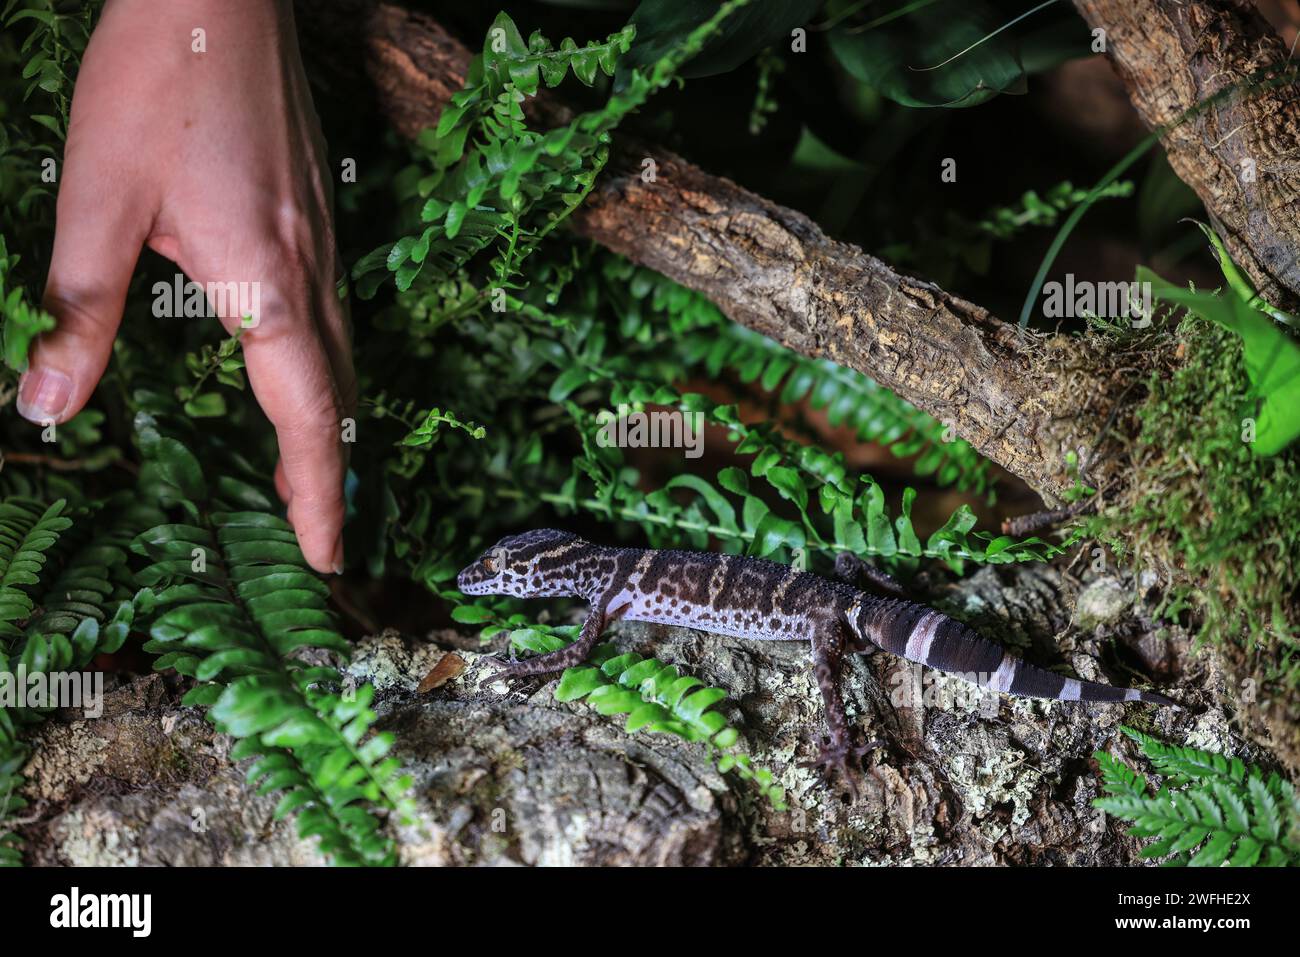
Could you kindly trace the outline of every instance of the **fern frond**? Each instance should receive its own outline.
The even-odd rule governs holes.
[[[60,533],[71,526],[71,521],[62,515],[66,502],[61,499],[46,507],[34,502],[10,498],[0,504],[0,646],[7,651],[23,633],[18,624],[31,616],[36,609],[29,589],[40,584],[40,574],[47,558],[46,554],[56,542]]]
[[[103,623],[114,616],[123,601],[129,600],[135,592],[134,574],[127,563],[131,542],[138,530],[164,521],[164,514],[156,507],[140,500],[134,491],[124,491],[111,497],[78,521],[78,525],[88,525],[93,529],[64,554],[55,555],[54,562],[57,570],[52,579],[42,587],[39,599],[40,611],[26,627],[26,635],[70,635],[88,618]],[[110,653],[117,648],[101,648],[98,653]]]
[[[1094,755],[1102,770],[1103,784],[1108,796],[1093,800],[1094,807],[1134,823],[1128,833],[1157,838],[1140,853],[1143,858],[1167,857],[1166,865],[1213,866],[1279,866],[1300,864],[1300,802],[1292,785],[1275,773],[1268,775],[1235,759],[1193,748],[1170,745],[1124,726],[1120,729],[1137,743],[1162,777],[1157,793],[1151,795],[1147,780],[1104,751]]]
[[[95,646],[97,635],[89,628],[74,636],[75,646],[66,641],[51,646],[42,638],[24,640],[22,624],[32,617],[36,607],[32,596],[40,588],[42,572],[61,533],[71,527],[71,521],[63,515],[65,500],[59,500],[46,507],[34,501],[12,498],[0,503],[0,674],[13,675],[21,663],[31,673],[62,669],[73,660],[75,648],[79,653]],[[26,708],[0,706],[0,865],[21,865],[21,847],[17,835],[4,829],[6,820],[26,805],[18,792],[23,783],[19,772],[29,753],[21,737],[22,728],[37,718]]]
[[[261,756],[248,775],[263,791],[288,790],[280,808],[296,812],[300,835],[320,837],[320,849],[339,863],[392,864],[396,855],[368,806],[375,805],[410,816],[409,780],[400,775],[397,761],[388,757],[392,736],[370,734],[376,715],[368,708],[374,691],[370,685],[342,695],[343,678],[335,668],[304,663],[300,654],[310,647],[346,656],[351,648],[339,632],[326,603],[329,588],[310,570],[286,521],[257,511],[220,511],[219,493],[209,490],[199,462],[181,442],[158,434],[147,415],[140,425],[141,447],[171,488],[188,521],[157,526],[137,536],[131,548],[151,560],[136,576],[142,588],[135,601],[151,636],[144,649],[159,654],[155,669],[171,668],[200,682],[183,701],[204,706],[219,729],[241,739],[238,754]]]
[[[247,780],[262,794],[284,791],[274,815],[278,820],[295,813],[300,837],[318,837],[320,850],[337,863],[347,865],[391,865],[397,861],[391,842],[381,831],[379,820],[367,809],[366,804],[386,803],[406,819],[413,813],[407,792],[411,783],[400,775],[400,762],[388,756],[394,740],[391,734],[368,735],[377,715],[369,708],[374,688],[368,684],[347,695],[323,692],[318,685],[334,678],[320,668],[294,676],[294,694],[275,676],[254,676],[230,683],[209,712],[218,727],[242,739],[231,754],[235,760],[258,756],[247,772]]]
[[[849,425],[860,441],[879,443],[899,458],[917,456],[913,469],[918,476],[932,476],[939,486],[953,485],[964,491],[985,492],[991,487],[991,463],[943,424],[862,374],[824,359],[813,359],[796,353],[753,331],[728,321],[690,338],[685,345],[688,357],[703,364],[710,376],[716,376],[725,368],[733,369],[743,383],[757,382],[786,407],[805,399],[813,409],[824,410],[831,426]]]
[[[24,289],[11,278],[13,268],[17,265],[19,257],[8,251],[4,235],[0,233],[0,336],[2,336],[4,362],[12,371],[21,372],[27,369],[27,356],[31,342],[42,333],[53,329],[56,321],[48,313],[28,301]]]
[[[585,699],[600,715],[628,715],[623,729],[629,734],[644,731],[675,736],[686,741],[705,744],[720,773],[733,772],[743,780],[753,782],[775,810],[785,810],[785,795],[769,769],[754,765],[749,755],[738,749],[739,731],[712,707],[728,696],[723,688],[705,686],[699,678],[682,675],[677,668],[660,660],[630,653],[619,655],[611,643],[596,646],[585,664],[565,670],[555,692],[556,701],[569,702]],[[573,643],[579,630],[576,626],[551,627],[533,626],[511,630],[510,639],[514,648],[539,653],[554,651]],[[460,607],[480,612],[469,617],[484,621],[493,617],[491,612],[473,605]]]
[[[464,84],[441,114],[437,128],[420,138],[433,169],[419,179],[412,197],[424,201],[419,214],[424,230],[364,257],[353,270],[362,297],[369,297],[382,279],[381,267],[393,273],[398,291],[409,290],[418,278],[435,287],[463,272],[479,253],[493,246],[499,250],[490,267],[491,287],[504,291],[512,282],[522,261],[582,203],[608,159],[610,135],[620,122],[672,79],[680,65],[696,53],[734,10],[750,0],[727,0],[714,15],[644,72],[634,70],[628,83],[599,108],[578,115],[561,125],[541,132],[530,128],[521,103],[538,93],[540,83],[555,87],[570,73],[587,86],[601,73],[612,76],[619,56],[629,50],[635,30],[630,24],[600,43],[580,47],[569,39],[555,49],[537,32],[525,43],[510,17],[501,12],[489,30],[483,52],[472,61]]]
[[[598,507],[590,510],[637,521],[656,542],[667,528],[688,532],[695,547],[705,547],[710,536],[720,539],[727,550],[742,548],[750,555],[768,557],[795,550],[879,556],[898,563],[936,557],[960,572],[965,562],[994,563],[1047,560],[1067,549],[1074,539],[1059,546],[1036,537],[1021,540],[973,530],[977,519],[970,506],[961,505],[923,544],[910,519],[916,491],[906,489],[898,516],[889,516],[882,487],[870,476],[851,474],[840,453],[833,454],[789,440],[770,423],[744,424],[735,406],[719,404],[700,394],[679,394],[670,386],[620,377],[603,369],[578,367],[560,392],[552,388],[553,400],[590,382],[605,381],[610,389],[610,406],[642,410],[647,404],[668,405],[728,429],[737,454],[753,455],[748,474],[732,466],[716,475],[721,490],[699,476],[678,476],[660,491],[645,495],[622,466],[621,454],[599,435],[608,425],[570,401],[565,405],[583,438],[584,454],[573,464],[596,484]],[[750,492],[749,474],[762,481],[797,511],[798,520],[786,519],[772,510],[762,496]],[[671,492],[684,486],[700,494],[700,502],[680,506]],[[558,497],[544,497],[551,503],[587,507],[575,494],[566,504]],[[728,499],[728,493],[740,500],[740,508]],[[687,509],[696,510],[686,521]]]
[[[1167,744],[1132,728],[1122,727],[1122,732],[1135,741],[1157,770],[1174,786],[1181,786],[1195,780],[1221,778],[1240,785],[1247,778],[1247,767],[1240,759],[1203,751],[1192,747],[1183,747]]]

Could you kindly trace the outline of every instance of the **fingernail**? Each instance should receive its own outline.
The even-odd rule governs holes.
[[[333,561],[333,573],[340,575],[344,572],[343,544],[343,539],[341,533],[335,547]]]
[[[58,421],[66,410],[71,398],[72,390],[71,378],[59,371],[52,369],[40,369],[24,373],[20,383],[17,407],[19,414],[30,421],[41,424],[52,421]]]

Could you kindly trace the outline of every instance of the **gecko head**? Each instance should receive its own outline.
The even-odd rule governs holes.
[[[554,529],[537,529],[517,535],[505,537],[486,551],[473,563],[460,572],[457,581],[458,590],[467,595],[512,595],[518,597],[542,597],[572,594],[566,586],[568,576],[546,575],[551,566],[576,544],[584,544],[582,539],[573,533]]]

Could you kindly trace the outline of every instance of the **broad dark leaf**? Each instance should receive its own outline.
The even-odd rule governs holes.
[[[687,78],[712,76],[733,70],[769,45],[783,41],[788,52],[792,29],[807,25],[820,6],[821,0],[762,0],[734,12],[700,53],[686,64],[680,74]],[[688,34],[718,11],[717,0],[643,0],[630,20],[638,30],[630,52],[620,60],[616,77],[616,87],[624,86],[632,69],[651,65],[684,40]]]

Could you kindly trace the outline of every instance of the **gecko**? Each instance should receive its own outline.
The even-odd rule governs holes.
[[[822,698],[827,733],[817,758],[807,763],[831,782],[841,775],[855,793],[854,766],[880,742],[856,745],[838,686],[846,654],[884,651],[999,692],[1020,696],[1083,702],[1138,702],[1177,707],[1174,701],[1158,693],[1069,678],[1021,660],[961,622],[928,607],[896,596],[902,591],[886,574],[860,566],[877,589],[893,593],[887,597],[770,560],[710,552],[644,549],[596,545],[568,531],[540,529],[504,538],[458,574],[458,588],[465,595],[508,595],[521,598],[578,597],[590,604],[576,642],[560,650],[502,664],[497,676],[519,681],[582,664],[609,623],[621,619],[679,626],[745,639],[809,642],[815,680]]]

